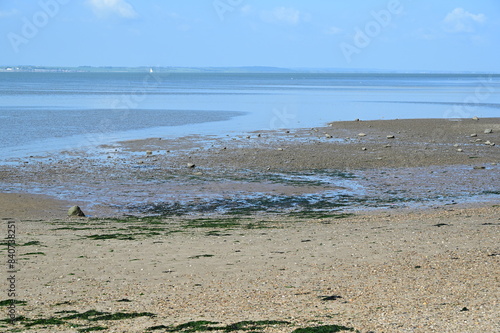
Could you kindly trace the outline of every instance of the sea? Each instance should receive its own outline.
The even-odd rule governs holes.
[[[392,119],[441,118],[456,119],[478,117],[500,117],[500,74],[376,73],[186,73],[146,72],[142,73],[50,72],[0,72],[0,161],[26,156],[80,148],[90,148],[119,141],[155,137],[172,138],[189,135],[229,135],[261,130],[288,129],[323,126],[332,121]]]

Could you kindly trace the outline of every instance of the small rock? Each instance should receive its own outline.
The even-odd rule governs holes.
[[[472,119],[476,121],[477,121],[480,119],[476,116],[475,115]]]
[[[473,169],[477,170],[484,169],[486,168],[483,166],[474,166]]]
[[[491,129],[485,129],[484,132],[485,134],[489,134],[493,133],[493,130]]]
[[[187,167],[190,168],[194,168],[197,166],[195,164],[191,163],[187,163]]]
[[[459,147],[459,144],[455,144],[454,147]]]
[[[477,135],[478,134],[474,133],[469,136],[471,137],[477,137]]]
[[[151,155],[154,153],[152,151],[148,150],[147,152],[146,150],[146,155]]]
[[[74,216],[81,217],[85,217],[85,215],[79,206],[72,206],[68,211],[68,216]]]
[[[387,139],[393,139],[396,137],[393,135],[387,135]]]
[[[479,139],[479,138],[474,141],[478,142],[482,142],[482,139]]]
[[[459,149],[461,148],[457,149],[457,152],[463,152],[463,149]]]
[[[332,138],[332,135],[328,134],[325,134],[325,137],[329,139]]]
[[[390,148],[391,146],[392,145],[389,144],[385,145],[385,148]]]
[[[362,150],[365,151],[368,149],[365,147],[363,147]]]
[[[285,149],[281,148],[276,149],[279,151],[283,151]]]
[[[358,136],[360,137],[364,137],[367,135],[364,133],[359,133]]]

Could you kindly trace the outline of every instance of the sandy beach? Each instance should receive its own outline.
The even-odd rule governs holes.
[[[111,144],[94,151],[72,151],[13,160],[1,167],[0,217],[7,237],[7,225],[16,225],[16,322],[1,321],[0,330],[15,332],[297,332],[500,332],[500,262],[500,118],[452,120],[441,119],[339,122],[313,129],[263,131],[220,137],[155,138]],[[71,205],[80,205],[89,218],[68,218],[66,212]],[[4,291],[1,317],[7,319],[9,299]],[[6,261],[9,249],[6,240],[0,249]],[[7,281],[9,273],[2,271],[2,281]]]

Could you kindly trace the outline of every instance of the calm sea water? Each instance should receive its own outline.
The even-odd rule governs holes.
[[[0,159],[85,146],[93,146],[118,140],[153,137],[168,137],[195,134],[211,134],[222,135],[256,130],[320,126],[330,121],[355,119],[436,118],[498,117],[500,113],[500,75],[401,74],[298,74],[294,73],[266,74],[221,74],[115,73],[30,73],[2,72],[0,76]]]

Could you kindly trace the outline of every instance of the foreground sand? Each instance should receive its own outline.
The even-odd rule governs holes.
[[[222,138],[188,137],[176,140],[161,138],[120,143],[93,153],[74,151],[51,156],[36,156],[0,166],[0,187],[4,193],[0,194],[0,217],[5,236],[8,223],[16,225],[18,269],[16,276],[17,323],[13,326],[1,321],[0,331],[35,332],[234,332],[283,332],[314,333],[336,331],[332,325],[361,332],[500,332],[500,206],[497,198],[500,193],[500,118],[462,121],[426,120],[335,123],[328,127],[293,131],[262,131],[243,136]],[[326,206],[318,210],[305,207],[301,214],[286,208],[279,214],[269,213],[265,206],[257,213],[240,210],[238,215],[202,215],[170,217],[125,218],[124,214],[143,215],[152,203],[190,200],[190,204],[221,197],[221,203],[257,193],[291,199],[312,194],[320,197],[334,191],[353,191],[361,187],[364,198],[352,197],[346,206]],[[65,218],[65,213],[72,204],[78,204],[95,218]],[[7,299],[7,273],[2,269],[3,292],[0,301]],[[2,318],[7,318],[7,302],[1,302]],[[0,253],[7,260],[7,245],[3,242]],[[298,330],[331,325],[328,330]],[[48,193],[53,197],[17,193]]]
[[[500,288],[500,207],[496,205],[481,208],[453,209],[408,213],[399,212],[363,214],[349,216],[297,219],[270,216],[245,218],[215,217],[203,220],[178,218],[129,221],[74,219],[44,220],[16,220],[18,241],[19,247],[18,300],[28,302],[17,307],[18,314],[33,320],[64,317],[93,310],[109,313],[140,313],[141,317],[116,320],[67,319],[57,325],[42,324],[27,328],[31,320],[19,321],[14,327],[24,332],[73,332],[90,327],[99,327],[107,332],[146,332],[148,328],[159,327],[153,332],[166,332],[168,327],[201,320],[221,323],[210,327],[223,326],[243,321],[285,320],[291,324],[263,326],[259,332],[291,332],[300,327],[338,325],[353,328],[360,332],[499,332]],[[5,332],[12,327],[3,324]],[[72,329],[73,324],[83,325]]]

